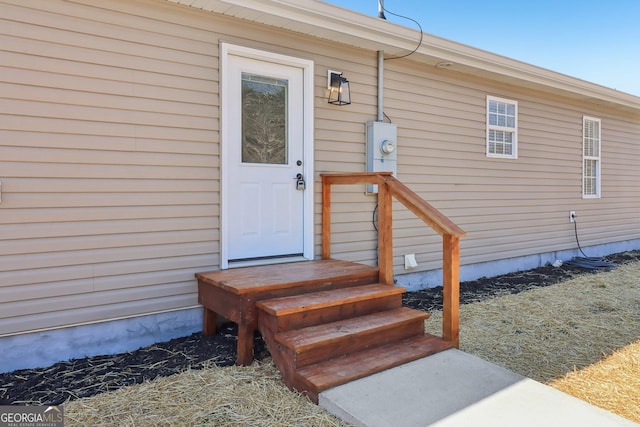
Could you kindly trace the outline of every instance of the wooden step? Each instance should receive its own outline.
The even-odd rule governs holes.
[[[269,318],[264,320],[274,333],[332,322],[344,319],[402,307],[402,295],[406,289],[390,285],[373,284],[361,286],[310,293],[261,301],[256,304],[261,311],[259,316],[266,316]]]
[[[283,349],[290,363],[297,369],[307,365],[361,351],[367,348],[384,344],[417,335],[424,335],[424,320],[430,316],[426,313],[408,308],[402,307],[394,309],[339,321],[275,334],[275,340]]]
[[[198,281],[198,302],[204,306],[203,331],[205,335],[215,334],[217,329],[217,320],[219,315],[238,324],[237,365],[249,365],[253,359],[253,335],[258,326],[258,312],[256,301],[310,292],[371,284],[378,282],[379,274],[377,267],[339,260],[324,259],[322,260],[257,266],[213,271],[195,274]]]
[[[312,292],[319,290],[376,283],[378,279],[378,268],[346,261],[330,259],[319,260],[284,264],[277,264],[222,270],[196,274],[197,278],[203,283],[212,285],[233,294],[243,295],[248,294],[265,294],[268,298],[289,295],[293,293]]]
[[[368,349],[341,357],[306,366],[300,369],[295,373],[293,381],[293,388],[308,395],[313,402],[317,403],[319,393],[330,388],[350,382],[436,353],[453,347],[453,343],[442,340],[442,338],[427,334],[424,334]]]

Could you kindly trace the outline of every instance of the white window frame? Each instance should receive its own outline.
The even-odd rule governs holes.
[[[486,102],[486,156],[494,158],[517,159],[518,157],[518,102],[513,100],[487,95]],[[490,123],[490,106],[491,102],[496,102],[514,106],[514,126],[502,126]],[[511,133],[512,135],[511,148],[512,146],[511,154],[504,154],[492,152],[490,148],[491,144],[490,137],[491,131],[504,132]]]
[[[602,148],[601,131],[601,119],[587,116],[583,116],[583,122],[582,131],[583,135],[582,140],[582,199],[592,199],[601,197],[601,152]],[[588,123],[597,123],[597,135],[590,138],[595,139],[597,155],[586,153],[587,143],[592,143],[588,139],[586,128]],[[595,176],[587,176],[587,169],[584,164],[588,161],[595,161]],[[591,186],[586,185],[586,179],[595,179],[595,184]],[[595,193],[587,192],[588,188],[593,188]]]

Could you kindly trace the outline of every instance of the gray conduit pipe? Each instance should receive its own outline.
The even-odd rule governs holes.
[[[377,96],[377,121],[382,122],[384,119],[384,108],[383,104],[384,98],[383,92],[384,88],[384,51],[380,50],[377,52],[378,66],[378,73]]]

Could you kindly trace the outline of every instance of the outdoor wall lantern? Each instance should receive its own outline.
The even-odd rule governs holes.
[[[344,77],[342,72],[339,72],[328,70],[328,84],[329,94],[328,103],[338,105],[347,105],[351,103],[349,81]]]

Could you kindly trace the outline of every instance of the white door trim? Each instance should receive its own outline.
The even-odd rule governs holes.
[[[229,214],[228,210],[229,202],[228,171],[227,167],[229,154],[225,147],[225,141],[229,141],[230,124],[225,122],[225,105],[230,105],[230,92],[225,84],[228,77],[228,59],[230,55],[238,56],[301,68],[303,72],[303,152],[304,156],[303,171],[306,182],[303,205],[304,212],[303,225],[303,259],[312,260],[314,256],[314,168],[314,87],[313,83],[314,73],[314,66],[313,61],[236,45],[225,43],[220,43],[220,78],[219,82],[220,90],[220,179],[221,183],[220,218],[220,269],[229,269],[229,243],[228,224]]]

